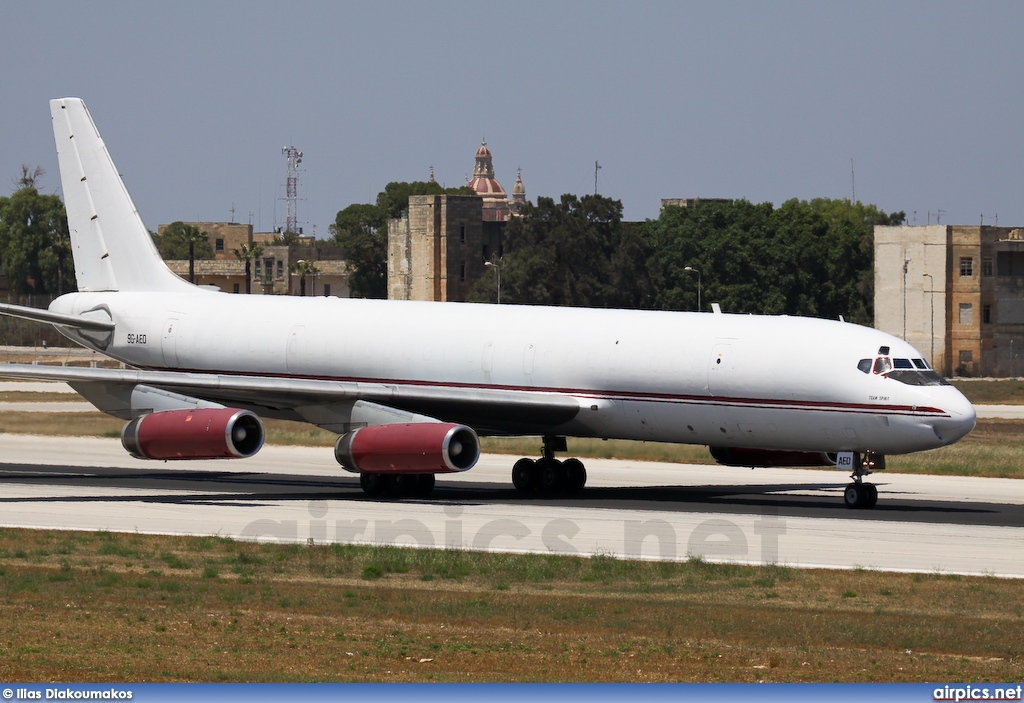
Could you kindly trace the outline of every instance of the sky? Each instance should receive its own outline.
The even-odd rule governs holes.
[[[662,198],[724,197],[779,204],[791,198],[854,198],[889,212],[903,210],[911,223],[987,224],[1024,225],[1024,2],[872,1],[744,2],[626,1],[451,2],[273,2],[267,1],[85,2],[5,2],[1,22],[0,195],[14,190],[23,164],[46,169],[37,186],[44,192],[61,192],[47,100],[63,96],[84,98],[148,228],[180,220],[250,221],[259,232],[285,225],[286,162],[282,147],[293,145],[304,152],[298,183],[298,219],[305,232],[326,239],[337,212],[352,203],[371,202],[389,181],[427,180],[431,165],[439,183],[461,186],[472,173],[475,152],[484,137],[493,155],[496,177],[510,193],[520,168],[528,199],[593,192],[596,161],[599,193],[622,201],[626,220],[656,219]]]

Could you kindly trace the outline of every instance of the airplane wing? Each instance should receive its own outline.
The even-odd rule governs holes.
[[[18,364],[0,364],[0,378],[12,378],[66,382],[103,412],[127,420],[154,408],[140,405],[137,390],[154,391],[249,409],[266,417],[307,422],[335,432],[346,432],[353,422],[353,408],[360,403],[366,418],[366,403],[372,404],[380,417],[393,410],[418,416],[469,425],[482,434],[543,434],[577,416],[581,407],[581,400],[567,394],[466,388],[443,384],[381,383],[226,374],[210,374],[147,370],[65,367]]]

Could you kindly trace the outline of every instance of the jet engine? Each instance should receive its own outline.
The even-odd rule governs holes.
[[[137,458],[167,460],[245,458],[256,454],[263,445],[265,433],[260,417],[249,411],[233,408],[203,408],[205,409],[172,410],[149,413],[132,420],[122,429],[122,444],[129,453]]]
[[[720,464],[729,466],[752,467],[793,467],[834,466],[836,462],[834,456],[825,453],[726,447],[709,447],[712,457]]]
[[[336,442],[335,457],[344,469],[354,473],[387,474],[427,474],[459,472],[468,470],[476,464],[480,453],[479,441],[474,429],[459,424],[419,422],[370,426],[346,433]]]

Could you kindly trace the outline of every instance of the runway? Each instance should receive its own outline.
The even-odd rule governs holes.
[[[430,499],[381,500],[364,497],[355,476],[340,470],[328,448],[265,447],[255,458],[235,461],[146,462],[128,457],[116,439],[38,437],[8,434],[0,436],[0,523],[5,526],[221,536],[306,543],[343,542],[591,555],[599,554],[648,559],[684,559],[695,556],[709,560],[802,567],[855,568],[1024,577],[1024,480],[874,474],[881,495],[876,510],[854,511],[844,508],[840,493],[849,480],[844,473],[829,470],[747,469],[588,459],[588,488],[579,496],[521,498],[512,488],[508,476],[515,457],[486,454],[469,473],[441,476]]]

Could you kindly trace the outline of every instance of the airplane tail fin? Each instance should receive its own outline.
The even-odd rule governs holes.
[[[169,270],[160,256],[128,193],[84,102],[76,97],[50,100],[51,114],[79,291],[180,291],[196,289]]]

